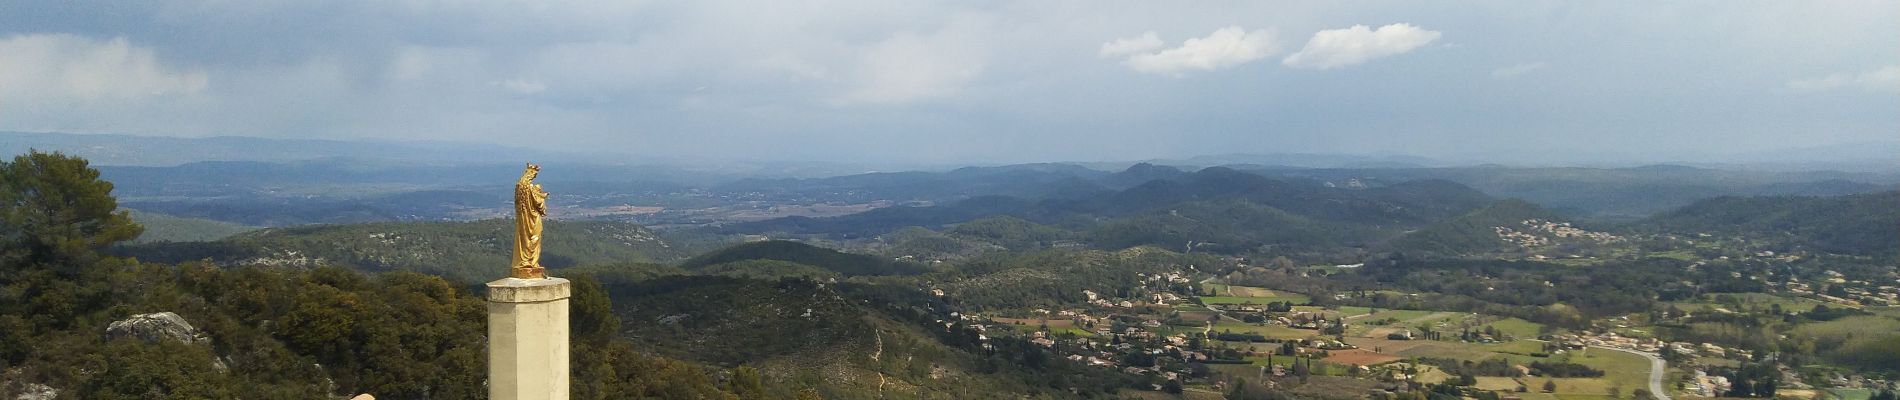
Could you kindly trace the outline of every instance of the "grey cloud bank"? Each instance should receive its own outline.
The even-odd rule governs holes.
[[[1401,153],[1444,158],[1565,161],[1702,158],[1890,140],[1900,128],[1900,23],[1894,2],[1478,2],[1449,7],[1400,1],[1349,4],[1011,2],[428,2],[424,1],[75,3],[29,1],[0,4],[0,131],[110,132],[161,135],[458,140],[675,158],[961,162],[1134,159],[1253,152]]]

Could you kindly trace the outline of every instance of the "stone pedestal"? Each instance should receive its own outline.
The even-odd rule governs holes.
[[[569,398],[569,299],[571,295],[571,285],[568,280],[559,278],[530,279],[506,278],[487,283],[488,339],[488,386],[490,400],[565,400]]]

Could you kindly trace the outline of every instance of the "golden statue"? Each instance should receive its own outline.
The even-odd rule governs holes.
[[[543,219],[547,213],[546,202],[548,194],[539,185],[532,182],[538,176],[539,166],[529,162],[515,187],[514,203],[516,222],[514,249],[510,277],[525,279],[541,279],[546,277],[544,268],[539,265],[542,241]]]

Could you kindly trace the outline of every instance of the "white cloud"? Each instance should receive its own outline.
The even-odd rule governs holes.
[[[1138,37],[1132,38],[1124,38],[1104,43],[1097,54],[1102,57],[1116,57],[1139,53],[1149,52],[1164,46],[1165,44],[1154,31],[1149,31]]]
[[[850,78],[854,85],[836,104],[867,103],[905,103],[954,95],[983,71],[985,65],[980,52],[958,40],[942,35],[926,37],[905,33],[893,36],[863,51],[855,75]]]
[[[1408,52],[1423,46],[1439,38],[1440,32],[1422,29],[1409,24],[1399,23],[1380,27],[1374,30],[1364,25],[1356,25],[1349,28],[1325,30],[1316,33],[1301,50],[1283,59],[1283,64],[1293,68],[1327,69],[1358,64],[1374,59]]]
[[[1214,7],[1142,2],[1106,6],[1093,2],[915,2],[820,0],[817,5],[786,2],[386,1],[323,2],[155,0],[122,7],[88,7],[36,1],[0,14],[0,131],[144,132],[157,134],[302,136],[379,135],[419,139],[515,140],[520,131],[548,132],[546,146],[597,149],[606,144],[654,154],[851,158],[864,154],[912,154],[917,142],[935,144],[932,157],[1109,159],[1206,152],[1329,150],[1463,153],[1462,143],[1496,143],[1496,149],[1539,149],[1559,144],[1606,151],[1668,135],[1685,143],[1782,143],[1784,132],[1803,131],[1878,139],[1897,123],[1886,104],[1841,96],[1737,96],[1767,88],[1792,93],[1859,94],[1883,75],[1861,73],[1897,63],[1890,33],[1900,29],[1893,0],[1849,0],[1853,5],[1783,2],[1711,7],[1658,2],[1593,2],[1555,7],[1537,2],[1495,2],[1460,11],[1423,3],[1370,4],[1246,2]],[[1400,21],[1446,33],[1410,52],[1432,53],[1432,60],[1400,69],[1358,68],[1355,74],[1274,74],[1321,29],[1348,28],[1356,22],[1375,28]],[[1183,42],[1231,25],[1274,32],[1270,55],[1214,71],[1220,63],[1159,62],[1189,52]],[[1507,98],[1469,90],[1467,78],[1490,81],[1490,72],[1540,60],[1549,64],[1506,79],[1551,81]],[[1498,118],[1499,113],[1362,113],[1444,103],[1470,103],[1458,110],[1500,110],[1523,118]],[[1139,66],[1158,75],[1230,75],[1217,82],[1167,84],[1129,77]],[[1198,124],[1170,142],[1151,139],[1186,119]],[[81,74],[67,64],[103,64],[120,72]],[[117,48],[126,56],[115,64],[89,54]],[[1262,119],[1298,129],[1255,133]],[[111,84],[70,85],[69,73],[81,75]],[[1609,122],[1571,118],[1605,113],[1630,117]],[[1299,57],[1310,64],[1323,61],[1317,44]],[[1398,139],[1354,132],[1408,131]],[[30,43],[88,50],[51,50],[22,47]],[[1534,138],[1509,133],[1526,130],[1547,132]],[[1584,137],[1551,145],[1551,136]],[[1734,101],[1703,102],[1712,93]]]
[[[1191,70],[1212,70],[1228,68],[1271,56],[1278,51],[1272,34],[1264,30],[1247,31],[1237,26],[1232,26],[1217,30],[1205,37],[1188,39],[1178,47],[1152,51],[1161,46],[1150,46],[1149,51],[1133,51],[1123,63],[1138,72],[1178,76],[1182,73]],[[1150,34],[1114,49],[1121,50],[1136,48]],[[1125,39],[1103,45],[1103,55],[1108,55],[1111,45],[1122,44],[1129,39]]]
[[[203,71],[182,71],[162,66],[151,48],[135,46],[123,38],[102,41],[69,34],[33,34],[0,39],[0,101],[13,104],[66,102],[71,100],[86,101],[127,100],[156,96],[197,93],[205,89],[209,79]]]
[[[1821,91],[1852,87],[1856,87],[1869,91],[1900,92],[1900,65],[1894,65],[1871,71],[1867,71],[1856,74],[1838,73],[1823,77],[1792,80],[1787,83],[1788,88],[1801,91]]]
[[[1496,79],[1506,79],[1513,78],[1541,69],[1547,65],[1543,62],[1529,62],[1504,67],[1496,69],[1491,72],[1491,76]]]

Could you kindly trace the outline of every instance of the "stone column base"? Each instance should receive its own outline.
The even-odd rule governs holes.
[[[490,400],[565,400],[569,398],[569,300],[572,286],[568,280],[559,278],[531,279],[505,278],[487,283],[488,341],[488,387]]]

